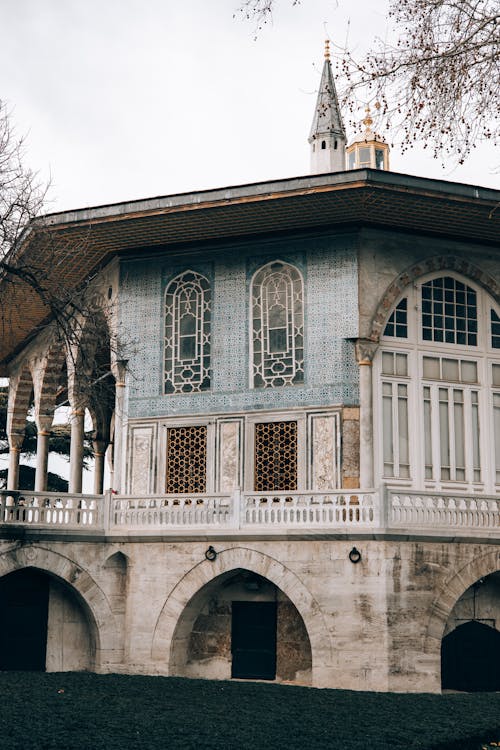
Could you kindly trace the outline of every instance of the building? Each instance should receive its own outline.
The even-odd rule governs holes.
[[[310,144],[314,175],[52,214],[33,223],[21,252],[48,268],[47,285],[81,289],[93,315],[76,312],[71,344],[63,343],[40,298],[21,283],[2,288],[4,327],[0,356],[2,375],[10,378],[8,434],[11,447],[9,489],[0,495],[0,597],[3,607],[0,667],[267,679],[334,688],[403,691],[500,688],[500,314],[499,191],[388,172],[388,148],[370,129],[347,150],[358,169],[344,170],[345,138],[327,56]],[[48,442],[54,411],[62,397],[72,405],[72,436],[69,493],[46,493]],[[36,491],[18,487],[19,454],[27,411],[33,401],[38,434]],[[95,494],[81,494],[84,410],[92,414],[96,460]],[[110,462],[112,491],[103,492],[105,454]]]

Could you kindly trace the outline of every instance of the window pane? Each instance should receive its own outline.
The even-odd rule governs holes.
[[[450,459],[450,446],[449,425],[448,402],[448,390],[439,388],[439,416],[440,438],[441,473],[441,479],[448,480],[451,478],[450,474],[451,470]]]
[[[477,382],[477,363],[472,361],[461,360],[461,380],[464,382],[469,382],[473,383]]]
[[[493,396],[494,424],[495,446],[495,457],[496,479],[496,483],[500,485],[500,393],[494,393]]]
[[[402,376],[407,376],[408,372],[407,361],[407,355],[398,353],[396,355],[396,374]]]
[[[371,161],[370,148],[369,148],[364,147],[359,149],[359,162],[360,166],[369,166],[371,165]]]
[[[423,357],[423,373],[424,377],[433,379],[438,380],[440,379],[440,362],[439,358]]]
[[[440,342],[460,344],[477,345],[477,335],[475,326],[477,318],[477,296],[474,290],[451,277],[438,278],[422,284],[422,336],[424,340],[431,340]],[[431,304],[426,304],[424,309],[424,301]]]
[[[431,408],[430,391],[430,387],[424,387],[423,391],[424,397],[424,441],[425,463],[425,478],[433,478],[432,440]]]
[[[442,361],[442,373],[443,379],[448,380],[459,381],[459,364],[458,360],[444,359]]]
[[[496,349],[500,349],[500,318],[495,311],[491,308],[491,344],[492,348]]]
[[[398,388],[398,423],[399,445],[399,477],[409,477],[409,457],[408,434],[408,413],[407,390],[407,386],[399,383]]]
[[[384,475],[390,477],[394,476],[394,459],[393,436],[392,396],[392,383],[383,383],[383,442],[384,464]]]
[[[493,385],[498,386],[500,386],[500,365],[496,364],[493,364],[492,369],[492,377]]]
[[[474,481],[481,481],[480,443],[479,409],[478,402],[479,402],[478,393],[473,391],[471,394],[472,424],[473,462],[473,475]]]
[[[463,392],[460,390],[453,390],[453,411],[455,450],[456,479],[461,481],[465,479],[465,446],[464,423],[464,413]]]
[[[384,169],[384,150],[382,149],[375,149],[375,167],[378,169]]]
[[[382,370],[383,374],[390,375],[394,375],[394,356],[392,352],[382,352]]]

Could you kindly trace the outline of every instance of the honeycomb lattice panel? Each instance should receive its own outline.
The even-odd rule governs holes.
[[[255,425],[255,491],[286,491],[297,490],[297,421],[283,421],[281,422],[259,423]]]
[[[166,492],[171,494],[188,493],[206,493],[207,431],[206,426],[185,426],[187,427],[168,428]]]

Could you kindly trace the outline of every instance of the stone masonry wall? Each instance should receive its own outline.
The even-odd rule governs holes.
[[[189,664],[177,656],[182,618],[194,596],[209,584],[216,590],[232,571],[250,571],[266,579],[294,604],[303,619],[311,645],[313,686],[363,690],[438,691],[440,687],[440,643],[455,603],[473,583],[500,569],[499,548],[494,544],[367,540],[355,540],[363,559],[355,566],[348,558],[352,540],[212,541],[218,555],[214,563],[205,559],[207,541],[135,542],[110,543],[45,541],[13,545],[10,541],[0,542],[0,576],[26,566],[46,571],[74,589],[76,598],[82,600],[81,612],[88,611],[88,630],[95,647],[95,670],[102,672],[168,674],[177,657],[175,674],[189,674]],[[303,681],[306,657],[297,647],[304,634],[290,616],[291,610],[280,592],[278,670],[280,679]],[[214,628],[207,619],[216,616],[222,624],[214,646],[228,660],[227,628],[229,613],[221,604],[214,610],[193,609],[189,635],[198,633],[205,638],[205,645],[196,648],[208,648]],[[73,629],[58,630],[64,640],[74,639]],[[118,552],[123,555],[107,566],[106,561]],[[122,582],[126,562],[126,590]],[[295,667],[289,669],[293,653]]]

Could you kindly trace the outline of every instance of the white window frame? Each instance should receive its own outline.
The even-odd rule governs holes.
[[[379,348],[374,359],[374,433],[376,474],[379,480],[393,485],[414,487],[416,489],[469,491],[489,494],[500,493],[500,483],[495,481],[495,449],[493,427],[493,391],[500,392],[500,388],[492,387],[492,364],[500,364],[500,350],[492,348],[491,331],[491,308],[499,315],[499,307],[487,292],[472,281],[455,272],[444,270],[423,276],[407,288],[396,301],[387,315],[387,320],[403,297],[407,297],[408,339],[381,335]],[[432,279],[450,276],[476,291],[478,323],[477,346],[460,345],[423,340],[421,318],[421,286]],[[410,478],[384,476],[382,382],[390,380],[396,382],[408,382],[409,416],[409,435],[419,437],[410,441]],[[465,479],[441,479],[440,448],[438,444],[439,425],[435,399],[440,387],[464,392],[464,422],[466,474]],[[444,359],[471,360],[477,363],[478,383],[423,378],[423,360],[425,356]],[[434,401],[434,407],[431,411],[432,427],[432,438],[433,478],[425,477],[425,432],[423,400],[423,389],[427,386],[432,386],[431,391]],[[481,463],[481,478],[474,477],[474,460],[471,433],[472,408],[465,408],[473,391],[478,391],[479,439],[479,451]],[[390,377],[382,374],[382,357],[384,352],[406,353],[408,357],[408,378]]]

